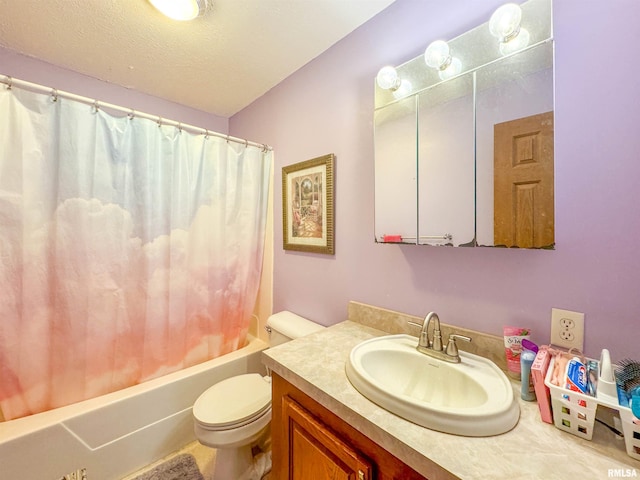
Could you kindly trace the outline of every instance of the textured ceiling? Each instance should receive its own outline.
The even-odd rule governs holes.
[[[191,22],[175,22],[161,15],[145,0],[0,0],[0,46],[103,80],[153,95],[224,117],[229,117],[249,104],[390,4],[396,0],[215,0],[205,15]]]

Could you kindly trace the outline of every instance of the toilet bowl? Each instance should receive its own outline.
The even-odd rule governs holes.
[[[271,378],[255,373],[248,373],[228,378],[208,388],[196,401],[193,407],[194,429],[196,437],[201,444],[217,449],[213,480],[259,480],[265,471],[256,471],[265,468],[270,469],[270,452],[267,452],[269,462],[260,462],[260,468],[255,466],[252,451],[254,446],[267,444],[270,432],[271,408]],[[267,330],[270,336],[269,342],[271,347],[325,328],[290,312],[285,311],[270,316],[267,322]]]
[[[269,424],[271,417],[271,382],[269,377],[264,377],[255,373],[231,377],[216,384],[205,391],[196,401],[193,407],[194,423],[197,439],[204,445],[214,448],[234,448],[245,445],[249,445],[258,440]]]

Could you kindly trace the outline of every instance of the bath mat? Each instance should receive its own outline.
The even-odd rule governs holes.
[[[189,454],[181,454],[155,467],[149,471],[132,480],[205,480],[198,468],[194,457]]]

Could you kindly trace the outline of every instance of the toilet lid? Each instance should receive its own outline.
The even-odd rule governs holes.
[[[195,417],[201,424],[212,427],[224,427],[244,422],[263,413],[271,404],[271,387],[270,382],[258,374],[244,374],[223,380],[206,390],[196,401],[193,408],[193,413]]]

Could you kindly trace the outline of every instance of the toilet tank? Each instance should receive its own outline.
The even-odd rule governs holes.
[[[267,324],[266,328],[269,333],[269,343],[271,347],[284,343],[293,339],[299,338],[304,336],[326,328],[323,326],[288,311],[281,311],[270,316],[267,320]]]

